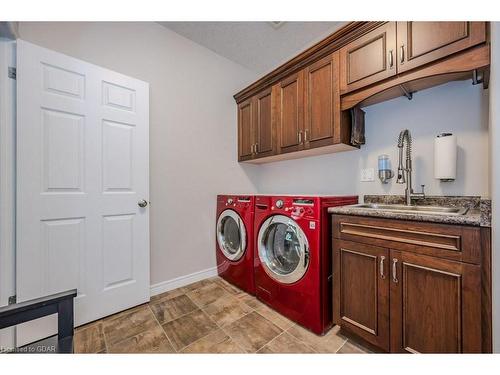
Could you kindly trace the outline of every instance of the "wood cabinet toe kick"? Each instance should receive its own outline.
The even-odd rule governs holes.
[[[491,352],[491,234],[489,228],[405,221],[333,214],[332,242],[334,286],[333,291],[334,321],[346,332],[352,334],[386,352],[419,353],[470,353]]]

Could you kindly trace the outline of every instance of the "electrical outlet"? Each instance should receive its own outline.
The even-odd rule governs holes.
[[[362,182],[367,182],[374,181],[375,174],[374,169],[375,168],[368,168],[364,169],[361,169],[361,173],[360,180]]]

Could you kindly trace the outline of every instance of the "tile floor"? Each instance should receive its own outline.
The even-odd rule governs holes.
[[[295,324],[260,302],[256,298],[245,293],[219,278],[214,277],[152,297],[150,302],[77,328],[75,332],[75,353],[82,353],[366,353],[370,351],[339,334],[337,326],[321,337],[316,335]]]

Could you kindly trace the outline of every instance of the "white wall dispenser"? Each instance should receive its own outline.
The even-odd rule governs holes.
[[[441,133],[434,139],[434,177],[444,182],[449,181],[454,181],[456,177],[457,149],[457,137],[451,133]]]

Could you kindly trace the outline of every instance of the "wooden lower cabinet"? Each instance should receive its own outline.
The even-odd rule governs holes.
[[[402,353],[479,353],[488,350],[483,338],[482,306],[489,306],[482,295],[481,265],[425,255],[419,245],[415,245],[415,233],[419,228],[412,228],[407,243],[400,241],[378,241],[376,246],[366,243],[367,233],[358,236],[361,241],[356,243],[357,236],[353,235],[351,225],[360,225],[357,217],[334,216],[333,226],[334,322],[344,330],[387,352]],[[375,234],[379,239],[383,237],[385,219],[369,219],[378,230]],[[392,230],[391,226],[387,224],[387,230]],[[422,231],[427,225],[422,223]]]
[[[409,353],[481,353],[481,321],[480,266],[446,260],[409,253],[391,250],[390,263],[394,273],[391,277],[390,290],[390,302],[391,308],[390,319],[391,351]]]
[[[363,244],[340,240],[334,242],[334,322],[344,328],[356,334],[372,344],[389,352],[389,283],[387,262],[389,257],[389,249]]]

